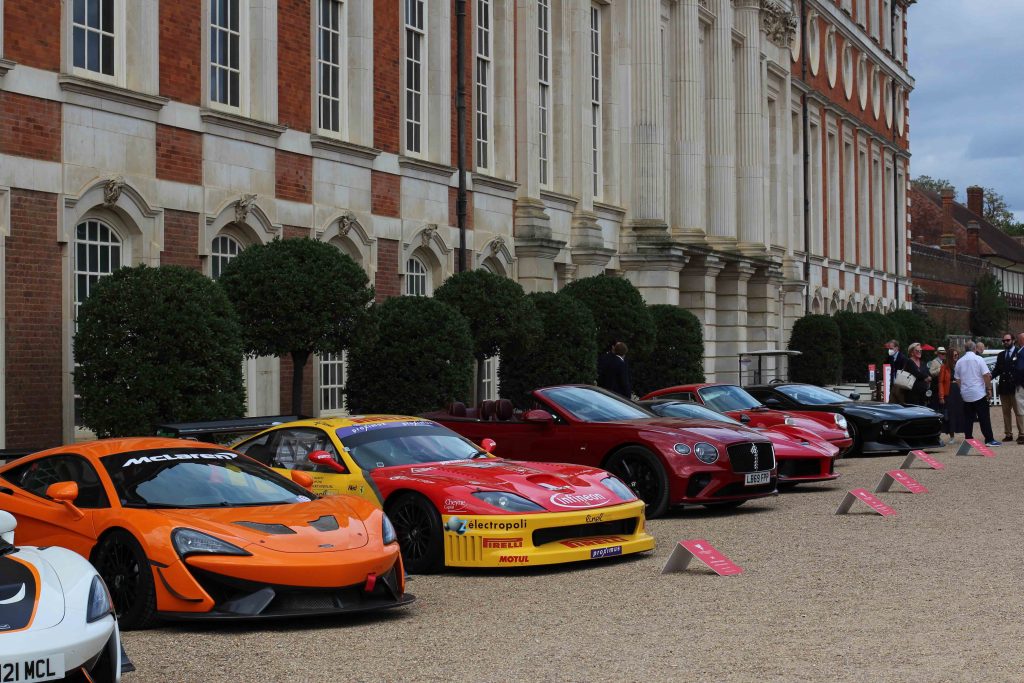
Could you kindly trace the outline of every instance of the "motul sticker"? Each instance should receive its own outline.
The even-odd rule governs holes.
[[[596,507],[605,504],[610,500],[601,493],[586,493],[582,494],[570,493],[558,493],[551,496],[549,500],[554,505],[565,508],[576,509]]]

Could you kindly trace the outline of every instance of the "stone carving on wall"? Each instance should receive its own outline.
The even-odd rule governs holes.
[[[437,232],[438,228],[437,224],[427,224],[421,233],[421,243],[424,248],[429,247],[430,244]]]
[[[235,202],[235,223],[245,223],[254,204],[257,197],[257,194],[245,194],[244,196]]]
[[[347,236],[356,222],[356,218],[354,214],[349,212],[339,217],[339,234],[343,236]]]
[[[794,14],[786,9],[776,0],[761,0],[761,11],[762,28],[767,35],[770,41],[780,47],[789,48],[795,36],[798,23]]]
[[[489,244],[489,249],[492,256],[497,256],[506,244],[505,238],[502,236],[496,236]]]
[[[103,191],[104,197],[104,206],[109,207],[116,205],[120,197],[125,186],[125,181],[123,177],[118,176],[109,179],[105,182]]]

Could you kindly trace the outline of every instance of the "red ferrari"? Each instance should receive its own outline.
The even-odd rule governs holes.
[[[799,427],[815,434],[839,448],[841,456],[851,449],[854,442],[848,431],[845,417],[836,413],[806,413],[796,414],[786,411],[775,410],[767,407],[739,386],[720,383],[704,383],[669,387],[657,390],[646,395],[642,400],[665,399],[694,402],[725,414],[749,427],[773,427],[784,425]]]
[[[610,392],[589,385],[567,385],[544,388],[532,392],[534,406],[521,414],[507,400],[483,402],[478,410],[468,410],[460,403],[427,416],[475,442],[492,437],[503,455],[527,460],[577,463],[606,469],[617,475],[648,505],[647,517],[662,515],[670,506],[689,505],[735,507],[751,499],[777,493],[777,471],[772,443],[765,435],[746,428],[726,426],[719,421],[664,419]]]

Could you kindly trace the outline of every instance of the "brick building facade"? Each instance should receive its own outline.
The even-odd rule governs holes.
[[[467,264],[518,279],[528,291],[555,290],[576,278],[610,272],[630,279],[650,302],[684,305],[704,321],[709,376],[730,379],[738,352],[785,344],[793,321],[807,311],[890,310],[909,300],[904,192],[908,158],[906,19],[907,0],[469,0],[467,30],[469,208]],[[380,297],[430,292],[455,270],[455,0],[44,0],[0,0],[0,368],[0,447],[48,446],[76,437],[71,338],[76,308],[93,282],[121,265],[174,263],[213,276],[243,247],[279,237],[306,236],[334,244],[364,266]],[[291,368],[286,360],[263,358],[246,363],[249,412],[274,413],[289,402]],[[317,414],[338,411],[345,366],[339,357],[311,361],[306,401]]]

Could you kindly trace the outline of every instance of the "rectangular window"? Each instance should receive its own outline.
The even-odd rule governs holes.
[[[840,258],[841,251],[840,228],[840,215],[839,160],[837,138],[835,133],[827,132],[827,180],[828,200],[827,213],[829,242],[828,251],[829,258],[836,259]]]
[[[241,54],[241,33],[240,0],[210,0],[210,41],[209,45],[210,61],[210,101],[234,108],[240,108]]]
[[[867,153],[864,149],[860,149],[858,156],[858,176],[857,207],[859,242],[860,248],[858,262],[862,265],[868,266],[872,265],[871,254],[869,183],[869,169]]]
[[[485,359],[483,369],[483,376],[481,380],[482,390],[479,400],[495,400],[499,398],[498,391],[499,387],[498,380],[499,356],[493,356]]]
[[[855,170],[855,161],[852,141],[845,141],[843,149],[843,206],[844,252],[843,259],[849,263],[859,263],[856,251],[856,235],[854,202],[856,177]]]
[[[405,0],[405,141],[407,151],[418,154],[422,152],[423,101],[424,95],[424,65],[426,34],[425,23],[425,0]]]
[[[603,161],[602,156],[603,123],[601,106],[602,96],[601,34],[601,13],[598,7],[592,6],[590,18],[590,32],[591,100],[590,104],[591,112],[591,134],[590,138],[593,182],[593,194],[595,198],[600,197],[603,189],[602,172]]]
[[[872,160],[871,172],[872,192],[872,233],[874,257],[873,265],[876,270],[885,270],[885,243],[883,209],[883,183],[880,163],[877,157]]]
[[[344,391],[346,386],[347,368],[347,357],[344,352],[335,354],[324,354],[320,359],[320,415],[331,412],[336,413],[345,411]]]
[[[321,130],[338,134],[342,134],[343,114],[342,95],[345,91],[343,79],[344,75],[343,67],[342,14],[343,4],[338,0],[319,0],[317,35],[318,124]]]
[[[81,69],[111,77],[115,76],[115,0],[73,0],[72,33],[73,67],[77,69]]]
[[[492,0],[477,0],[476,25],[476,99],[475,104],[476,132],[476,165],[479,169],[486,170],[491,168],[491,151],[493,136],[493,128],[492,113],[494,105],[493,76],[493,53]]]
[[[549,184],[550,142],[551,72],[550,57],[551,53],[550,36],[551,38],[550,23],[551,16],[550,7],[550,0],[538,0],[538,83],[539,87],[538,100],[538,144],[539,166],[539,181],[541,185]]]

